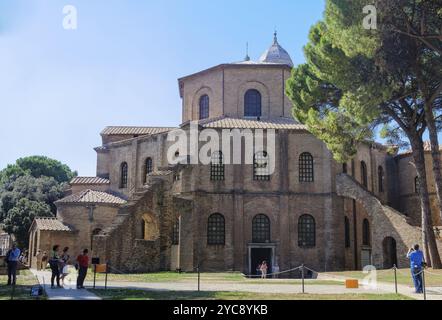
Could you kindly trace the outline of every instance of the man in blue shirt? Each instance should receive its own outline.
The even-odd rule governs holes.
[[[407,258],[411,259],[410,260],[410,266],[413,280],[416,292],[417,293],[423,293],[422,272],[422,270],[424,266],[424,257],[423,252],[419,249],[419,245],[417,244],[413,247],[415,248],[410,248],[407,254]]]
[[[18,261],[21,253],[20,249],[17,248],[15,243],[13,243],[12,247],[7,253],[6,257],[8,276],[8,281],[7,285],[15,285],[16,283],[16,274]]]

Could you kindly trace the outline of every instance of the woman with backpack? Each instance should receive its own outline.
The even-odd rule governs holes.
[[[54,281],[56,278],[57,284],[57,288],[61,288],[60,283],[60,263],[62,263],[62,261],[60,258],[58,250],[59,249],[59,245],[54,245],[52,250],[50,254],[50,257],[49,262],[52,273],[51,278],[51,289],[55,288],[54,285]]]

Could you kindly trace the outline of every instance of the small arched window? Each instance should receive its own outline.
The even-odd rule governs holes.
[[[420,186],[419,182],[419,178],[417,175],[414,180],[414,192],[417,194],[419,194],[419,190]]]
[[[369,221],[366,219],[363,220],[362,240],[362,244],[366,246],[370,246],[370,228]]]
[[[362,185],[366,188],[368,187],[367,168],[366,163],[363,161],[362,160],[360,164],[361,168],[361,181]]]
[[[311,215],[303,215],[299,218],[298,225],[298,246],[307,248],[308,247],[314,247],[316,239],[315,220]]]
[[[347,163],[343,163],[342,166],[342,172],[346,174],[347,174],[348,169],[347,168]]]
[[[128,164],[125,162],[123,162],[120,167],[120,188],[127,188],[128,182]]]
[[[244,116],[249,117],[261,117],[262,113],[262,106],[261,95],[259,91],[255,89],[250,89],[245,93],[244,102]]]
[[[208,219],[207,232],[207,244],[210,245],[224,245],[225,243],[225,221],[224,216],[218,213],[213,213],[215,214],[210,215]]]
[[[266,243],[270,242],[271,235],[270,232],[270,220],[266,215],[262,214],[258,214],[253,218],[252,223],[252,241],[255,243]]]
[[[344,224],[345,242],[345,247],[348,248],[350,247],[350,223],[348,217],[345,216],[344,219]]]
[[[221,151],[217,151],[212,153],[211,157],[210,170],[210,179],[213,181],[220,181],[224,180],[224,170],[223,155]]]
[[[310,153],[306,152],[305,152],[300,155],[299,160],[299,182],[313,182],[314,180],[314,174],[313,157]]]
[[[199,102],[199,119],[205,119],[209,117],[209,97],[208,95],[204,95],[200,97]]]
[[[147,179],[147,175],[151,173],[152,173],[153,169],[153,163],[152,158],[148,157],[145,161],[144,176],[144,183],[146,183]]]
[[[253,167],[254,171],[253,172],[253,178],[254,180],[265,181],[269,181],[270,179],[270,169],[268,155],[266,151],[259,151],[254,154]]]
[[[379,193],[384,192],[384,171],[382,166],[379,166],[378,169],[378,191],[381,192]]]

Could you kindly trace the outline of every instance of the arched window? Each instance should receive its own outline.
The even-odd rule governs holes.
[[[299,160],[299,182],[313,182],[314,180],[314,174],[313,157],[310,153],[306,152],[305,152],[300,155]]]
[[[344,223],[345,241],[345,247],[348,248],[350,247],[350,224],[349,220],[345,215],[344,219]]]
[[[213,181],[219,181],[224,180],[224,172],[223,155],[221,151],[217,151],[212,153],[211,157],[210,172],[210,179]]]
[[[419,192],[420,185],[419,184],[419,178],[417,175],[414,180],[414,190],[417,195]]]
[[[128,166],[126,162],[123,162],[120,167],[120,188],[127,188],[128,182]]]
[[[310,215],[303,215],[299,218],[298,225],[298,246],[301,247],[314,247],[315,245],[316,237],[315,222],[314,218]]]
[[[172,245],[179,245],[179,235],[180,223],[179,218],[177,218],[173,226],[172,241]]]
[[[268,217],[266,215],[262,214],[258,214],[253,218],[252,223],[252,242],[257,243],[265,243],[270,242],[270,221]]]
[[[255,89],[250,89],[245,93],[244,102],[244,116],[249,117],[261,117],[262,114],[261,109],[262,108],[261,101],[261,95],[259,91]]]
[[[148,157],[145,161],[144,176],[144,183],[146,183],[147,179],[147,175],[151,173],[152,173],[153,169],[153,163],[152,158]]]
[[[259,151],[254,154],[253,167],[254,165],[253,178],[254,180],[265,181],[269,181],[270,179],[270,169],[268,155],[266,151]]]
[[[366,219],[364,219],[363,222],[362,239],[362,244],[366,246],[370,246],[370,228],[369,221]]]
[[[210,245],[224,245],[225,243],[225,221],[224,216],[218,213],[213,213],[215,214],[210,215],[208,219],[207,232],[207,244]]]
[[[342,172],[346,174],[348,169],[347,168],[347,163],[343,163],[342,166]]]
[[[367,167],[365,162],[363,161],[362,160],[360,164],[361,166],[361,182],[363,186],[367,188],[368,186],[367,171]]]
[[[208,95],[204,95],[200,97],[199,102],[199,119],[205,119],[209,117],[209,97]]]
[[[384,192],[384,171],[382,166],[379,166],[378,169],[378,191],[380,192]]]

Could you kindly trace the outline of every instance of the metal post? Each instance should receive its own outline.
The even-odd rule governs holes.
[[[94,264],[94,278],[93,285],[93,289],[95,289],[96,281],[96,264]]]
[[[105,290],[107,290],[107,282],[108,278],[109,266],[109,262],[107,262],[106,265],[105,281]]]
[[[397,268],[395,263],[393,267],[394,273],[395,289],[395,293],[398,294],[397,278]]]
[[[197,267],[198,277],[198,293],[200,290],[200,266],[198,263]]]
[[[302,283],[302,293],[305,293],[305,285],[304,281],[305,277],[304,272],[304,265],[303,263],[301,267]]]
[[[423,289],[424,299],[425,301],[427,297],[426,296],[426,292],[425,277],[425,271],[424,273],[425,267],[423,267],[422,270],[422,283]]]

